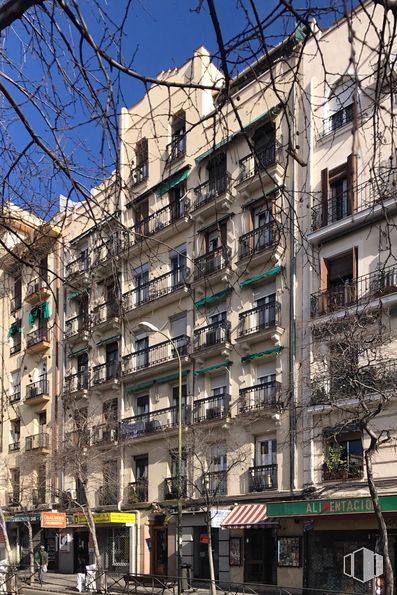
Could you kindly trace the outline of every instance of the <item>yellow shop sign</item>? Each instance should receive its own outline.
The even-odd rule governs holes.
[[[94,523],[97,524],[117,523],[130,524],[134,524],[136,521],[136,517],[135,513],[119,512],[102,512],[100,513],[93,513]],[[74,524],[87,524],[86,516],[82,514],[74,514]]]

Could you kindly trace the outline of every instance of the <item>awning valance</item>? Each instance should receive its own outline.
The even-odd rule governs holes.
[[[266,504],[248,504],[246,505],[236,505],[233,509],[221,524],[221,528],[249,528],[253,526],[263,524],[267,519],[267,509]]]
[[[139,383],[132,385],[127,387],[126,391],[127,393],[134,392],[159,384],[163,384],[175,381],[178,381],[179,377],[179,373],[169,374],[169,375],[152,379]],[[183,370],[182,373],[182,378],[186,378],[190,370]]]
[[[199,375],[203,375],[222,368],[228,368],[231,364],[232,366],[232,362],[228,360],[208,367],[199,369],[194,371],[195,376]]]
[[[278,266],[266,272],[253,277],[239,283],[240,287],[243,287],[248,285],[270,277],[272,277],[282,272],[283,268],[282,266]]]
[[[212,302],[222,298],[227,295],[232,291],[232,287],[229,287],[221,291],[207,297],[202,298],[202,299],[195,302],[195,308],[199,308]]]
[[[96,343],[96,346],[100,346],[105,345],[109,343],[120,339],[121,337],[120,333],[119,335],[112,336],[102,340]]]
[[[261,352],[259,352],[245,356],[241,358],[241,362],[244,363],[252,360],[270,355],[281,352],[283,348],[282,346],[276,346],[274,347],[269,349]]]
[[[179,184],[187,179],[190,167],[190,164],[181,170],[162,182],[157,186],[155,190],[156,194],[160,196],[164,194]]]

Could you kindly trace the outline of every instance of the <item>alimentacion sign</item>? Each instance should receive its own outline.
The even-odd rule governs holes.
[[[373,503],[370,497],[359,497],[357,498],[344,498],[321,500],[296,501],[267,503],[267,517],[319,516],[349,514],[353,514],[374,513]],[[380,496],[380,504],[382,512],[397,512],[397,495]]]

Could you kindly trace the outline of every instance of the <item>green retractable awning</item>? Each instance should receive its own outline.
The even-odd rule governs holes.
[[[200,163],[209,156],[214,153],[219,149],[228,144],[235,138],[236,138],[239,133],[240,132],[235,132],[226,138],[217,143],[212,147],[204,152],[195,159],[196,163],[198,164]]]
[[[233,288],[229,287],[225,289],[210,296],[203,298],[202,299],[195,302],[194,304],[196,308],[200,308],[200,307],[222,298],[232,292],[232,289]]]
[[[16,320],[18,321],[13,322],[10,327],[8,332],[7,337],[11,337],[15,335],[16,334],[21,333],[21,320]]]
[[[277,346],[267,350],[248,355],[241,358],[241,362],[243,363],[272,354],[281,352],[283,348],[282,346]]]
[[[29,313],[29,323],[30,327],[32,327],[36,319],[37,319],[41,316],[43,319],[47,319],[50,317],[49,306],[48,302],[46,301],[39,305],[32,308],[30,312]]]
[[[229,360],[204,368],[194,371],[194,376],[202,375],[206,374],[218,369],[225,368],[227,368],[234,363]]]
[[[88,347],[85,347],[73,352],[70,352],[68,355],[68,357],[69,359],[79,355],[83,353],[87,353],[88,351]]]
[[[246,280],[239,283],[240,287],[243,287],[264,279],[269,278],[278,274],[283,271],[283,266],[278,266],[266,272],[249,279]]]
[[[104,345],[113,341],[119,340],[121,337],[120,333],[119,335],[112,336],[108,338],[102,340],[96,343],[96,346],[100,346]]]
[[[168,383],[168,382],[177,381],[179,378],[179,373],[174,373],[166,376],[152,379],[139,383],[127,387],[126,391],[127,393],[139,391],[154,385]],[[186,371],[182,371],[182,377],[185,379],[189,372],[189,370],[184,370]]]
[[[190,164],[181,170],[159,184],[155,189],[156,194],[160,196],[164,194],[174,187],[187,179],[190,167]]]
[[[77,291],[73,292],[69,294],[68,295],[68,300],[72,300],[79,296],[80,296],[81,292],[80,291]]]

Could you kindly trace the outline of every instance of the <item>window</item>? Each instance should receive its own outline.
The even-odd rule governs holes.
[[[17,353],[21,350],[21,338],[22,336],[21,331],[22,319],[18,319],[13,323],[12,323],[8,332],[8,336],[11,337],[10,355]]]
[[[21,425],[21,421],[20,419],[16,419],[11,421],[11,443],[15,445],[19,443],[20,441]]]
[[[46,411],[44,411],[37,414],[37,418],[39,427],[39,433],[45,432],[47,422],[47,418]]]
[[[103,421],[109,425],[116,425],[118,418],[118,398],[103,402]]]
[[[48,282],[48,257],[46,256],[40,260],[39,267],[39,274],[40,280],[45,283],[44,284]]]
[[[209,493],[213,495],[227,495],[227,461],[226,446],[222,444],[212,446],[209,464],[209,470],[207,479],[208,483],[207,488]]]
[[[349,77],[344,77],[335,85],[330,95],[328,102],[328,110],[329,118],[326,126],[325,133],[331,132],[336,130],[353,120],[353,98],[355,87],[355,83],[353,79]]]
[[[358,431],[334,436],[327,440],[325,448],[325,459],[323,467],[323,480],[329,480],[352,479],[360,479],[363,475],[363,449],[361,436]]]
[[[13,280],[13,295],[11,307],[11,310],[14,311],[20,308],[21,308],[22,302],[22,280],[20,275]]]
[[[38,504],[42,504],[46,502],[46,466],[47,465],[43,464],[38,465],[36,477],[37,477],[37,486]]]
[[[174,316],[170,320],[170,332],[172,338],[176,338],[181,336],[186,335],[187,329],[187,317],[186,312]]]
[[[149,205],[147,198],[134,203],[134,215],[135,225],[134,230],[138,234],[132,238],[136,241],[142,241],[148,234],[149,229],[148,227]]]
[[[138,369],[149,366],[149,338],[146,336],[136,336],[135,342],[136,358],[136,368]]]
[[[20,504],[20,468],[14,468],[10,470],[11,493],[10,496],[10,505],[15,506]]]
[[[255,301],[256,310],[256,319],[254,322],[255,325],[254,328],[263,329],[269,328],[275,324],[276,318],[276,297],[275,293],[259,298]]]
[[[314,229],[325,226],[342,219],[351,214],[358,207],[358,161],[356,155],[350,153],[346,162],[333,170],[324,169],[321,173],[321,208],[314,209],[314,218],[313,225]]]
[[[321,280],[322,288],[326,290],[323,296],[322,310],[327,312],[350,306],[354,303],[356,296],[357,262],[357,251],[355,248],[349,252],[322,261]]]
[[[145,396],[140,396],[136,398],[136,415],[140,416],[141,415],[145,415],[149,413],[149,396],[147,395],[143,395]]]
[[[148,286],[149,278],[149,264],[145,264],[138,268],[134,270],[134,280],[136,300],[136,306],[147,302],[149,298],[149,284]]]
[[[119,349],[118,342],[117,341],[106,344],[106,378],[107,380],[118,377],[119,363]]]
[[[136,162],[136,166],[132,172],[132,180],[133,184],[137,184],[147,178],[149,174],[148,147],[148,142],[147,138],[142,138],[136,145],[135,154]]]
[[[172,288],[175,288],[185,283],[187,270],[186,269],[187,256],[186,251],[186,246],[182,245],[171,252],[170,255],[171,281]]]
[[[171,161],[177,159],[185,154],[186,148],[186,118],[185,113],[186,112],[182,111],[175,115],[172,122],[171,137],[171,143],[169,147],[169,157]]]
[[[185,202],[184,198],[186,194],[186,187],[185,183],[177,185],[169,191],[170,216],[171,222],[175,221],[179,219],[184,216],[185,212]]]
[[[88,352],[83,352],[77,356],[77,367],[78,383],[77,388],[79,389],[88,388]]]
[[[145,455],[135,457],[135,477],[137,482],[147,483],[148,479],[148,457],[149,456]]]
[[[208,175],[209,185],[208,189],[211,196],[214,195],[216,196],[225,192],[227,188],[227,162],[225,153],[220,153],[212,158],[208,163],[207,170],[208,168]]]
[[[256,130],[253,137],[254,150],[257,162],[256,167],[263,169],[275,163],[275,129],[273,124],[268,124]]]
[[[179,397],[179,386],[172,386],[172,396],[171,407],[173,408],[171,414],[171,422],[173,426],[178,425]],[[182,383],[182,423],[188,423],[187,414],[187,385]]]

